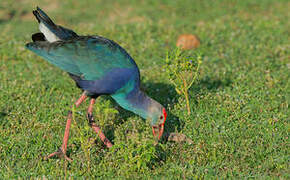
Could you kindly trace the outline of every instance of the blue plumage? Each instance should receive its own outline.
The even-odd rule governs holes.
[[[52,43],[45,41],[38,41],[26,44],[26,47],[30,50],[43,57],[48,61],[53,64],[57,66],[65,71],[80,77],[85,80],[96,80],[103,79],[105,75],[110,75],[111,69],[119,69],[121,68],[126,69],[131,72],[136,72],[133,74],[137,79],[139,76],[139,71],[135,62],[124,49],[114,42],[105,38],[97,36],[82,36],[70,40],[64,41],[57,41]],[[127,75],[129,75],[125,71],[119,71]]]

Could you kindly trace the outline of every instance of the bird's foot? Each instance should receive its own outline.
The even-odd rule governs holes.
[[[72,159],[68,157],[67,156],[63,151],[62,148],[59,148],[57,151],[52,153],[47,156],[44,157],[44,160],[47,160],[55,156],[58,156],[59,158],[63,158],[62,157],[66,159],[67,161],[72,162]]]

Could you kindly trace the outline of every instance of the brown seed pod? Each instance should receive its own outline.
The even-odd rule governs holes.
[[[177,46],[184,50],[194,49],[198,47],[199,47],[200,43],[200,42],[199,38],[195,35],[189,34],[183,34],[179,36],[177,40],[176,45]]]

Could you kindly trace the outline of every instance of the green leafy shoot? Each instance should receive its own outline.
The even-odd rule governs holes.
[[[172,52],[167,52],[166,58],[165,61],[166,62],[165,69],[170,81],[175,87],[176,92],[184,97],[186,101],[187,111],[189,116],[191,113],[191,111],[188,92],[190,88],[196,80],[197,78],[201,63],[202,63],[202,56],[199,52],[194,56],[187,56],[179,47]]]

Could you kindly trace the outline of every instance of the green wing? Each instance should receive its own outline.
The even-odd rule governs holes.
[[[84,36],[72,40],[64,41],[59,41],[51,43],[46,41],[39,41],[33,42],[26,44],[27,48],[51,63],[55,65],[65,71],[70,73],[81,77],[86,80],[96,80],[101,78],[108,72],[114,68],[137,68],[137,67],[134,61],[125,50],[116,43],[110,40],[97,36]]]

